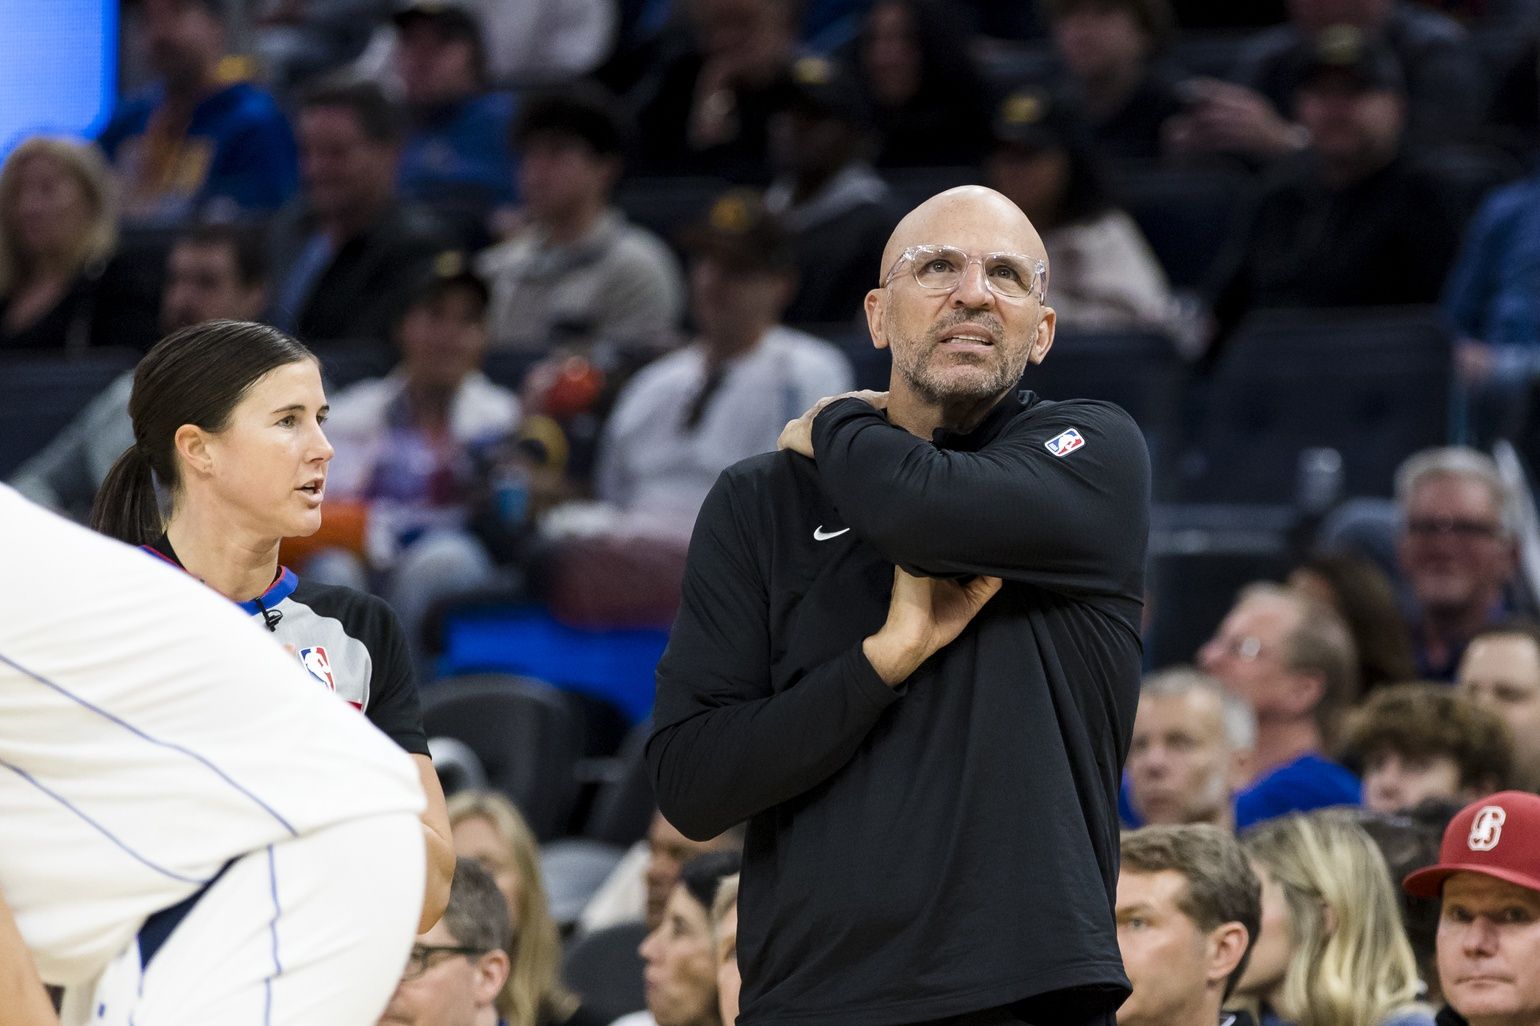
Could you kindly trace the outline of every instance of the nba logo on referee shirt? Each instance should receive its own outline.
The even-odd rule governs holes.
[[[300,649],[299,654],[303,666],[314,678],[335,692],[336,686],[331,670],[329,658],[324,647],[319,646]]]
[[[1044,443],[1049,452],[1058,457],[1063,457],[1083,446],[1085,441],[1081,434],[1075,428],[1070,428]]]

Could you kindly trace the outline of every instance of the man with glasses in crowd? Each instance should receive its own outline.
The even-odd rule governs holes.
[[[1357,660],[1351,635],[1335,612],[1295,590],[1268,583],[1256,583],[1245,587],[1213,637],[1198,650],[1199,667],[1252,706],[1256,722],[1252,781],[1235,796],[1235,825],[1237,829],[1286,813],[1342,804],[1359,805],[1361,788],[1355,775],[1325,756],[1337,716],[1352,700],[1358,689]]]
[[[1417,610],[1412,623],[1415,655],[1422,678],[1452,681],[1469,639],[1509,613],[1506,592],[1517,566],[1517,553],[1508,512],[1508,492],[1493,459],[1473,449],[1452,447],[1424,450],[1408,458],[1396,472],[1396,496],[1401,520],[1397,548],[1398,563]]]
[[[1019,387],[1023,372],[1047,356],[1055,334],[1044,245],[1025,215],[1001,194],[974,185],[940,193],[908,214],[895,230],[864,308],[874,346],[892,350],[889,390],[828,397],[785,427],[778,451],[732,465],[714,486],[695,524],[678,620],[659,668],[655,727],[646,751],[662,810],[687,836],[707,837],[749,819],[740,901],[741,1024],[836,1022],[877,1026],[936,1022],[1110,1024],[1130,985],[1121,968],[1113,912],[1118,845],[1117,790],[1137,704],[1150,467],[1140,431],[1124,411],[1097,401],[1048,402]]]
[[[506,902],[489,873],[477,861],[462,857],[457,860],[448,905],[441,920],[416,940],[391,1000],[379,1022],[379,1026],[498,1026],[500,1019],[496,1003],[511,970],[512,925]]]

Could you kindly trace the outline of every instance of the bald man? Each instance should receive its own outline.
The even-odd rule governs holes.
[[[724,471],[702,509],[691,541],[680,613],[657,675],[656,726],[646,749],[662,812],[689,837],[706,838],[748,819],[738,935],[742,1024],[1108,1024],[1127,991],[1113,917],[1118,849],[1117,792],[1137,705],[1149,470],[1141,433],[1124,411],[1097,401],[1048,402],[1021,388],[1022,374],[1051,351],[1055,313],[1046,305],[1047,255],[1028,218],[998,192],[968,186],[928,199],[895,229],[865,308],[874,346],[892,351],[889,391],[831,396],[784,429],[780,451],[750,458]]]

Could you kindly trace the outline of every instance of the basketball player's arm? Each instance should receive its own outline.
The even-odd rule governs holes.
[[[418,928],[418,933],[426,933],[439,921],[448,903],[455,862],[455,856],[443,790],[430,756],[413,753],[413,757],[428,804],[420,815],[427,855],[427,873],[424,901]]]
[[[813,666],[791,687],[775,693],[770,686],[771,641],[768,620],[768,587],[760,569],[771,561],[754,550],[764,539],[747,510],[763,506],[763,495],[735,496],[733,469],[717,481],[696,520],[683,581],[680,610],[656,674],[655,727],[644,752],[661,812],[684,835],[704,841],[756,814],[816,787],[847,763],[887,707],[900,698],[901,690],[888,686],[862,653],[859,637],[822,664]],[[859,627],[869,633],[883,627],[881,621]]]
[[[57,1026],[58,1019],[4,897],[0,894],[0,1026]]]
[[[1148,520],[1150,470],[1143,436],[1130,417],[1109,403],[1067,403],[1041,416],[1018,416],[987,444],[973,452],[942,449],[895,426],[870,404],[847,399],[829,404],[812,422],[813,447],[821,484],[847,524],[893,562],[913,573],[929,576],[991,575],[1067,594],[1125,594],[1142,567]],[[1047,443],[1065,438],[1072,447],[1058,456]]]

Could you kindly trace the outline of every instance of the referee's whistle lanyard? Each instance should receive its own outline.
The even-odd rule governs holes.
[[[243,602],[231,600],[237,606],[250,614],[260,614],[269,633],[275,633],[284,614],[275,606],[291,594],[298,579],[287,567],[279,565],[277,574],[273,581],[263,593],[248,601]],[[191,575],[175,556],[161,551],[149,543],[139,547],[186,574]],[[273,602],[272,608],[263,599]],[[200,583],[207,584],[202,579],[198,578]]]

